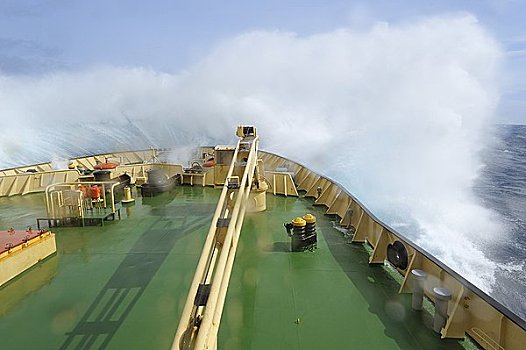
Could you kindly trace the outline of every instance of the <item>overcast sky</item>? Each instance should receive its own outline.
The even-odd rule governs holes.
[[[507,123],[526,123],[526,23],[523,17],[526,12],[526,2],[510,0],[434,1],[405,0],[401,1],[274,1],[180,1],[158,0],[143,1],[105,0],[76,1],[72,0],[38,1],[0,0],[0,72],[10,75],[33,75],[66,70],[77,70],[102,65],[147,67],[161,72],[177,73],[191,66],[209,53],[212,48],[232,36],[255,30],[294,32],[301,36],[325,32],[345,27],[363,31],[379,21],[390,23],[410,22],[426,16],[465,12],[473,14],[487,31],[494,35],[505,53],[501,100],[498,112],[498,120]]]

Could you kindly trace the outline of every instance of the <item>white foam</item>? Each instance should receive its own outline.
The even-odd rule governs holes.
[[[224,41],[200,62],[177,75],[163,74],[149,69],[102,67],[79,72],[63,72],[37,77],[4,76],[0,78],[0,114],[3,122],[17,120],[11,128],[0,131],[3,140],[0,152],[4,164],[12,164],[22,159],[28,163],[27,144],[20,141],[30,124],[34,142],[29,147],[43,157],[48,153],[66,154],[73,147],[89,150],[94,142],[111,147],[164,146],[232,141],[233,127],[239,123],[254,123],[258,128],[265,148],[302,162],[335,178],[353,192],[387,223],[391,222],[481,288],[490,290],[496,264],[485,257],[480,241],[488,240],[499,228],[495,215],[478,204],[469,191],[481,165],[478,154],[485,144],[485,127],[490,124],[498,99],[498,69],[501,52],[493,38],[469,14],[435,17],[400,25],[381,23],[360,32],[344,29],[302,37],[293,33],[253,31]],[[34,136],[42,124],[56,125],[58,129],[53,140]],[[73,137],[60,135],[72,119],[84,121],[87,128],[77,128]],[[60,150],[64,139],[69,146]]]

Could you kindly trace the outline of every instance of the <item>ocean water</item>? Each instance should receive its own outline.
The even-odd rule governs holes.
[[[496,128],[494,145],[486,149],[484,156],[485,165],[474,189],[474,190],[485,206],[499,213],[505,223],[504,232],[495,232],[501,239],[494,240],[494,244],[488,244],[484,250],[485,255],[497,265],[495,283],[492,289],[491,295],[522,318],[526,320],[526,125],[498,125]]]

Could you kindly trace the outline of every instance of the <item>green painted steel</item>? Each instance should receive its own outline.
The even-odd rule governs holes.
[[[217,189],[198,187],[179,187],[173,192],[142,200],[139,196],[135,205],[123,208],[123,219],[105,223],[105,227],[63,228],[56,229],[57,253],[0,289],[0,335],[3,349],[169,349],[219,194]],[[383,266],[368,266],[366,252],[361,245],[350,245],[342,233],[333,228],[331,217],[324,216],[320,208],[313,207],[310,200],[267,195],[268,210],[264,213],[248,214],[243,228],[219,334],[219,349],[459,349],[472,345],[465,341],[441,340],[431,329],[431,314],[410,311],[410,295],[397,294],[399,285]],[[19,228],[34,224],[34,218],[46,215],[42,194],[0,199],[0,224],[6,229],[12,226]],[[282,224],[309,211],[318,217],[318,250],[298,253],[289,252],[290,243]]]

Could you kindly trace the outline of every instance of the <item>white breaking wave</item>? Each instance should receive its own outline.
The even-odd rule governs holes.
[[[399,25],[379,23],[366,31],[344,29],[308,36],[299,36],[293,33],[263,31],[246,33],[222,42],[200,62],[175,76],[143,68],[101,67],[79,72],[59,72],[39,77],[0,76],[0,115],[3,123],[0,159],[4,166],[68,157],[74,154],[115,149],[212,143],[232,140],[234,127],[242,122],[256,124],[263,141],[262,147],[302,162],[336,179],[354,193],[385,222],[397,224],[400,230],[484,290],[491,291],[496,265],[483,255],[483,242],[502,230],[496,214],[478,204],[470,189],[480,167],[479,153],[485,144],[485,127],[491,123],[498,99],[498,75],[501,52],[493,38],[469,14],[430,18]]]

